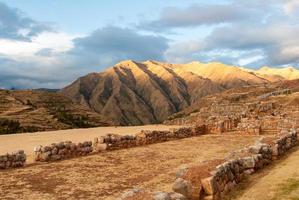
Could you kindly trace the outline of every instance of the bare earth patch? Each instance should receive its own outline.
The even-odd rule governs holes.
[[[246,145],[252,144],[257,138],[256,136],[216,135],[205,135],[203,136],[190,138],[123,150],[119,150],[53,163],[48,163],[26,167],[22,169],[9,170],[1,172],[0,179],[0,197],[6,199],[114,199],[126,190],[136,186],[156,190],[171,191],[171,187],[174,181],[176,171],[183,165],[195,164],[205,160],[220,159],[232,150],[242,148]]]

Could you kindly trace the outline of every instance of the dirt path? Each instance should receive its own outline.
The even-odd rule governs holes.
[[[246,145],[252,144],[257,138],[253,136],[219,135],[205,135],[203,136],[190,138],[123,150],[118,150],[59,162],[37,165],[24,168],[0,172],[0,198],[7,199],[101,199],[114,199],[121,193],[136,186],[150,189],[170,191],[174,180],[176,171],[183,165],[197,163],[206,160],[218,158],[222,158],[234,149],[242,148]]]
[[[54,131],[41,132],[31,133],[13,134],[9,135],[0,135],[0,154],[10,153],[10,152],[22,149],[29,155],[29,162],[33,161],[32,160],[32,156],[34,147],[38,145],[50,145],[48,144],[69,140],[76,143],[90,140],[91,142],[96,137],[110,133],[114,133],[123,135],[134,134],[138,133],[142,130],[168,130],[171,128],[175,128],[180,126],[151,125],[147,125],[145,126],[138,126],[116,127],[102,127],[83,129],[74,129]]]
[[[273,166],[269,167],[257,174],[249,178],[244,184],[240,186],[239,191],[233,195],[231,199],[238,200],[299,200],[299,148],[296,148],[296,150],[281,160],[277,161]]]

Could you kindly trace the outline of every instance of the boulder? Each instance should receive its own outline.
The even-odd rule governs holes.
[[[183,195],[187,197],[188,197],[189,194],[192,188],[192,187],[191,183],[181,178],[177,178],[175,181],[174,185],[172,187],[173,191]]]

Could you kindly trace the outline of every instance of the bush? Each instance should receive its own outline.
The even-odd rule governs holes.
[[[70,114],[65,111],[58,111],[56,115],[55,115],[58,120],[59,121],[66,124],[70,125],[75,128],[85,128],[94,127],[94,125],[93,125],[88,122],[88,118],[84,116],[77,116]]]
[[[14,120],[4,119],[6,118],[0,118],[0,134],[9,134],[21,132],[22,129],[19,122]]]

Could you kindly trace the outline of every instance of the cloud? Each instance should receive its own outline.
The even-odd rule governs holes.
[[[284,10],[287,15],[291,15],[295,13],[297,10],[298,12],[299,5],[299,1],[297,0],[285,0],[285,3],[283,7]]]
[[[115,27],[105,27],[95,31],[88,36],[80,38],[75,39],[74,42],[75,48],[71,53],[77,55],[82,54],[86,55],[93,56],[97,59],[109,60],[113,60],[113,62],[120,60],[128,59],[132,59],[141,60],[148,59],[163,60],[163,52],[168,48],[167,39],[161,36],[145,35],[140,34],[133,30],[132,29]]]
[[[171,28],[177,28],[192,27],[206,25],[217,25],[225,23],[231,23],[235,22],[256,20],[262,13],[260,9],[256,9],[256,7],[245,5],[238,3],[232,4],[213,4],[201,5],[195,4],[190,6],[186,8],[168,7],[162,10],[161,14],[157,20],[146,21],[141,23],[138,27],[150,30],[167,30]]]
[[[299,56],[299,40],[297,35],[299,28],[298,18],[294,18],[295,10],[298,1],[273,1],[269,0],[269,3],[265,4],[259,1],[254,1],[237,0],[228,5],[242,8],[241,11],[246,15],[256,17],[248,18],[253,20],[244,20],[232,21],[228,23],[219,24],[217,21],[213,21],[218,25],[209,29],[209,33],[203,37],[193,38],[173,44],[166,52],[166,59],[170,62],[174,61],[187,62],[192,60],[211,61],[224,61],[230,64],[243,64],[258,67],[262,65],[267,65],[278,66],[289,65],[298,66]],[[288,16],[285,12],[287,7],[294,15]],[[209,13],[209,9],[207,11],[203,13]],[[178,17],[181,15],[178,12]]]
[[[204,61],[218,60],[219,61],[224,60],[231,64],[246,64],[272,65],[276,66],[287,65],[291,65],[298,66],[299,58],[299,38],[296,36],[299,31],[299,25],[292,25],[282,23],[284,24],[270,24],[263,27],[257,27],[248,26],[248,24],[241,24],[238,26],[225,26],[216,28],[206,37],[202,39],[187,41],[172,45],[166,52],[167,61],[178,60],[189,61],[192,59],[200,59]],[[190,48],[190,44],[194,47],[195,48]]]
[[[7,5],[1,2],[0,3],[0,38],[18,40],[30,40],[31,37],[36,36],[40,33],[44,32],[45,31],[52,31],[51,27],[45,24],[36,21],[30,18],[25,16],[20,10],[13,8],[8,7]]]
[[[163,60],[163,54],[168,47],[168,40],[164,37],[140,34],[131,29],[115,27],[104,27],[93,32],[89,35],[73,39],[71,48],[62,51],[58,51],[53,48],[36,48],[30,52],[33,54],[4,55],[0,56],[0,87],[33,88],[47,87],[52,88],[61,88],[77,78],[88,73],[96,71],[100,71],[115,64],[120,61],[125,59],[144,60],[148,59]],[[68,42],[65,42],[64,48],[68,46]]]

